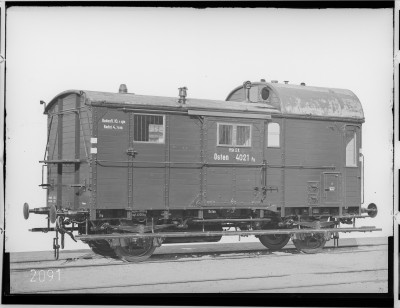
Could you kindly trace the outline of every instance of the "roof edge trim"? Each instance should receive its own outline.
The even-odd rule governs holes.
[[[189,109],[188,112],[189,115],[201,115],[208,116],[223,117],[244,118],[265,119],[271,119],[271,115],[267,114],[244,113],[232,113],[234,112],[229,113],[223,112],[213,111],[197,110]]]

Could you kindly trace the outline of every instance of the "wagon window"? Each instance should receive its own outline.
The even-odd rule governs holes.
[[[233,143],[232,144],[233,125],[224,124],[220,124],[219,127],[218,134],[219,132],[218,144],[221,145],[232,145]]]
[[[154,115],[149,115],[136,114],[134,117],[134,136],[133,140],[136,142],[160,143],[164,143],[165,138],[164,137],[164,131],[165,133],[164,124],[164,116]]]
[[[357,159],[356,136],[356,132],[352,131],[348,131],[347,133],[346,131],[346,167],[356,167],[357,165]]]
[[[250,126],[248,126],[238,125],[236,128],[236,145],[241,146],[250,146]]]
[[[227,145],[228,146],[251,147],[251,125],[237,124],[232,124],[218,123],[217,135],[218,145],[221,146]]]
[[[274,147],[279,148],[280,146],[280,125],[277,123],[269,123],[268,126],[268,135],[267,146],[270,147]]]

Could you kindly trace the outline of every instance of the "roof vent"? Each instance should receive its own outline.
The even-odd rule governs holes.
[[[304,86],[305,86],[307,85],[303,82],[299,85]]]
[[[252,86],[251,82],[249,81],[245,81],[243,84],[243,86],[245,94],[245,101],[249,102],[250,100],[250,90]]]
[[[119,93],[124,93],[124,94],[128,93],[126,84],[121,84],[119,88]]]
[[[271,80],[271,83],[278,83],[278,80]]]
[[[288,81],[284,81],[285,84],[288,84],[290,82]]]
[[[179,92],[179,103],[181,104],[185,104],[186,102],[187,91],[187,87],[180,87],[182,88],[178,88]]]

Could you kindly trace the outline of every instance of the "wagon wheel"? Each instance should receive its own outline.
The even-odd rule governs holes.
[[[293,243],[298,250],[308,254],[312,254],[316,253],[321,252],[326,243],[326,241],[325,237],[323,233],[316,233],[312,234],[296,234],[294,240],[293,238]]]
[[[267,235],[263,235],[259,236],[259,239],[262,244],[266,247],[271,250],[279,250],[283,248],[288,242],[290,238],[290,235],[286,234],[265,234]]]
[[[105,257],[109,257],[114,258],[116,257],[116,255],[114,251],[106,240],[97,240],[95,241],[88,241],[87,243],[91,248],[94,253],[101,255]]]
[[[140,262],[144,261],[150,257],[153,253],[156,248],[153,244],[153,239],[149,238],[145,238],[141,239],[124,239],[128,242],[126,246],[120,246],[114,247],[114,251],[117,256],[123,260],[129,262]]]

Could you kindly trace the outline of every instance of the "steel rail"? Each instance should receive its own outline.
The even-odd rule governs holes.
[[[89,249],[86,251],[82,251],[81,256],[71,257],[66,257],[64,253],[60,254],[60,258],[58,260],[52,259],[40,259],[34,260],[12,261],[10,263],[10,271],[24,271],[28,269],[32,269],[33,264],[35,269],[52,269],[56,265],[65,269],[70,268],[83,267],[81,268],[117,265],[128,265],[131,263],[121,263],[121,259],[115,259],[98,255]],[[197,261],[196,258],[200,256],[211,255],[215,258],[222,259],[228,259],[237,258],[236,254],[240,254],[244,255],[243,258],[247,258],[252,257],[255,253],[258,256],[267,256],[275,253],[261,245],[261,248],[233,250],[223,250],[201,251],[189,252],[191,251],[178,251],[163,253],[165,252],[159,253],[157,248],[157,252],[144,262],[147,263],[156,263]],[[354,250],[355,247],[374,246],[386,246],[382,244],[362,245],[340,246],[336,247],[326,246],[322,248],[331,254],[364,253],[369,252],[382,251],[382,249],[369,248],[365,249]],[[77,261],[80,260],[105,260],[106,263],[89,264],[59,263],[61,261]],[[298,251],[292,244],[289,244],[280,250],[279,251],[288,253],[280,256],[281,257],[288,257],[292,256],[291,252]],[[163,244],[162,246],[168,246],[172,244]],[[38,265],[41,263],[49,264],[47,265]],[[185,260],[190,257],[193,260]],[[213,244],[205,242],[204,244]]]
[[[112,233],[114,234],[107,234],[79,235],[75,236],[75,239],[88,241],[89,240],[110,239],[119,238],[151,238],[184,237],[201,237],[224,236],[235,236],[258,235],[281,234],[302,234],[321,233],[334,232],[332,233],[341,232],[365,232],[382,231],[382,229],[374,227],[360,227],[358,228],[337,228],[315,229],[292,229],[264,230],[242,231],[216,231],[194,232],[166,232],[154,233],[122,234]]]
[[[288,273],[271,275],[267,273],[268,274],[245,276],[238,276],[222,278],[221,277],[209,278],[200,277],[196,279],[175,280],[159,281],[143,283],[137,282],[126,284],[116,284],[96,286],[84,286],[80,288],[51,289],[39,290],[38,293],[45,293],[65,291],[74,292],[84,290],[93,290],[122,288],[143,287],[166,285],[198,284],[210,284],[211,282],[234,281],[277,278],[296,276],[296,274]],[[339,283],[335,282],[331,283],[304,285],[304,283],[298,285],[294,285],[282,287],[271,286],[266,288],[235,291],[236,292],[248,292],[254,290],[269,290],[289,288],[307,287],[326,286],[345,284],[363,283],[364,282],[377,281],[376,279],[370,280],[363,280],[358,281],[342,282]],[[376,269],[363,269],[356,271],[342,271],[334,273],[335,274],[350,275],[361,272],[376,272],[387,271],[386,267]],[[328,272],[316,272],[307,273],[312,275],[331,274]],[[126,263],[124,264],[117,264],[120,265],[130,265]],[[260,286],[265,286],[265,284],[261,284]],[[117,265],[116,263],[111,265]],[[381,281],[387,281],[386,279]]]
[[[33,264],[35,264],[35,269],[54,269],[55,264],[63,269],[74,268],[80,268],[95,267],[115,265],[128,265],[131,263],[121,263],[121,259],[114,259],[98,255],[89,249],[86,251],[82,251],[82,256],[72,257],[65,257],[65,254],[60,254],[59,260],[49,259],[26,260],[20,261],[11,261],[10,272],[20,272],[32,268]],[[243,258],[248,258],[256,253],[258,256],[263,255],[271,255],[273,252],[261,246],[261,248],[224,250],[200,251],[193,252],[187,251],[180,251],[156,253],[144,262],[149,263],[157,263],[176,262],[177,260],[180,262],[190,262],[197,261],[195,257],[207,255],[213,255],[214,258],[222,259],[229,259],[236,258],[236,254],[240,254],[247,255]],[[379,249],[372,249],[353,250],[354,247],[373,246],[386,246],[383,244],[377,244],[365,245],[359,245],[344,246],[334,247],[326,246],[322,249],[329,250],[329,254],[361,253],[377,251],[382,251]],[[106,263],[88,264],[77,264],[65,262],[59,265],[59,261],[93,260],[102,260],[100,259],[106,260]],[[289,257],[293,255],[288,253],[298,249],[287,244],[291,247],[287,247],[281,249],[282,252],[288,252],[285,255],[280,255],[280,257]],[[50,263],[47,265],[37,265],[38,263]],[[189,257],[193,260],[181,260]],[[21,266],[20,264],[26,265],[26,267]],[[164,247],[171,244],[165,244]],[[207,245],[211,243],[203,243]],[[334,248],[334,251],[330,250]]]

